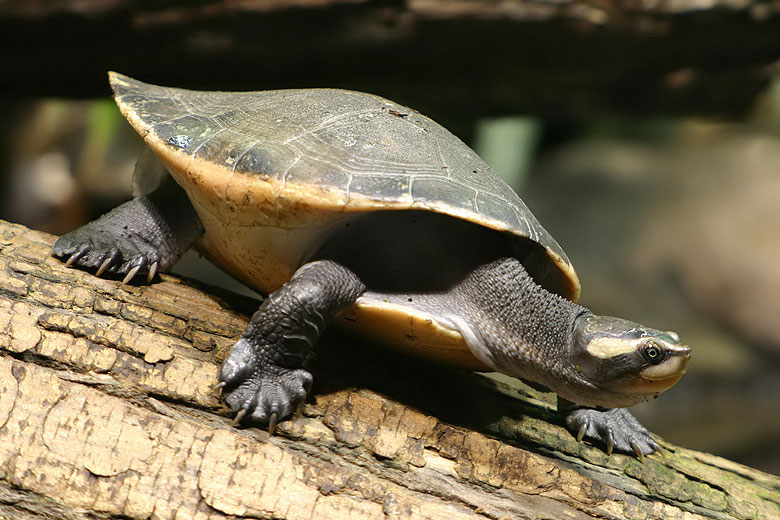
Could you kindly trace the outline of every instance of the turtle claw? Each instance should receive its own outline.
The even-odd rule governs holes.
[[[614,436],[610,428],[607,433],[606,438],[607,455],[612,455],[614,448],[615,444],[614,440]]]
[[[603,442],[605,446],[607,455],[612,455],[613,452],[634,453],[640,460],[644,460],[644,456],[660,450],[660,448],[647,431],[626,409],[598,409],[575,406],[561,409],[565,417],[566,425],[575,433],[578,443],[586,438]]]
[[[151,283],[155,276],[158,268],[158,262],[154,261],[151,265],[148,271],[147,276],[147,283]]]
[[[178,245],[171,238],[156,230],[152,224],[144,222],[144,227],[134,230],[128,221],[138,220],[146,209],[141,199],[135,199],[126,203],[96,220],[61,236],[52,247],[52,254],[63,260],[66,267],[76,267],[90,271],[99,277],[109,273],[122,279],[122,284],[128,284],[139,274],[143,274],[147,281],[151,282],[158,270],[172,265],[179,257],[171,250]]]
[[[103,261],[96,272],[95,275],[99,277],[106,271],[111,264],[113,259],[110,257],[106,257]]]
[[[248,408],[243,408],[238,411],[231,424],[234,427],[238,426],[242,421],[247,414],[248,412]]]
[[[576,438],[577,442],[582,442],[583,438],[584,438],[587,431],[587,424],[583,423],[580,427]]]
[[[253,341],[248,338],[242,338],[234,345],[223,364],[219,377],[222,382],[217,385],[222,389],[225,400],[232,409],[238,411],[237,420],[265,426],[272,434],[279,422],[293,417],[295,411],[304,401],[312,382],[312,375],[303,368],[287,368],[269,364],[266,358],[260,355]]]
[[[90,251],[91,247],[89,244],[83,244],[79,249],[73,252],[65,263],[65,267],[70,267],[73,265],[85,255]]]
[[[654,444],[655,448],[655,452],[659,454],[661,458],[665,461],[667,460],[668,452],[658,444]]]
[[[212,386],[210,390],[213,391],[218,391],[227,386],[227,383],[224,381],[222,381]]]
[[[630,445],[640,462],[644,463],[644,454],[643,454],[641,449],[638,444],[634,441],[630,441]]]
[[[124,278],[121,283],[125,285],[129,283],[135,276],[138,273],[142,266],[140,265],[136,265],[136,266],[132,268],[129,270]]]

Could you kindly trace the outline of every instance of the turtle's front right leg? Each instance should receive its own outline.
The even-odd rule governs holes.
[[[575,434],[578,441],[588,438],[603,442],[606,446],[608,455],[612,454],[613,450],[628,453],[634,452],[640,460],[644,460],[644,456],[662,450],[650,434],[626,408],[601,409],[578,405],[558,396],[558,410],[570,430]]]
[[[289,418],[304,401],[312,383],[312,377],[306,366],[315,345],[326,326],[341,312],[353,304],[365,290],[364,284],[352,271],[331,260],[319,260],[302,266],[286,284],[268,297],[253,316],[241,338],[232,348],[222,366],[219,377],[227,403],[237,413],[234,425],[243,421],[267,425],[272,432],[277,421]]]
[[[150,282],[157,270],[171,267],[203,232],[202,224],[184,190],[169,177],[153,192],[124,203],[96,220],[60,237],[52,247],[52,254],[66,261],[67,266],[75,265],[84,268],[95,268],[97,277],[107,272],[123,275],[125,284],[140,272],[146,273]]]

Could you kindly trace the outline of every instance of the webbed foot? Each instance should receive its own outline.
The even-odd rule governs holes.
[[[221,368],[219,379],[225,383],[223,392],[226,401],[231,408],[237,412],[234,424],[244,423],[266,425],[272,431],[276,423],[292,417],[305,400],[312,383],[312,377],[309,371],[300,367],[284,367],[270,361],[263,353],[265,349],[251,344],[251,340],[242,337],[233,347]]]
[[[146,274],[147,281],[151,281],[158,270],[172,266],[203,232],[203,227],[185,192],[172,179],[166,179],[158,189],[146,196],[138,197],[119,206],[96,220],[60,237],[52,247],[52,254],[64,260],[67,266],[76,266],[87,269],[94,269],[98,277],[107,272],[125,276],[122,283],[127,283],[140,273]]]
[[[66,265],[96,270],[95,275],[100,276],[106,272],[124,275],[123,283],[127,283],[139,273],[145,273],[148,282],[152,280],[161,264],[166,268],[171,262],[155,246],[121,229],[101,218],[62,236],[56,241],[52,249],[53,255],[66,261]]]
[[[562,408],[559,400],[559,410],[565,417],[566,426],[576,435],[578,442],[586,438],[602,442],[606,445],[607,453],[612,454],[613,450],[626,453],[634,453],[641,460],[647,455],[660,450],[660,446],[653,440],[650,434],[626,408],[598,409],[574,406]]]
[[[332,318],[354,302],[365,289],[361,281],[349,270],[334,261],[320,260],[302,266],[285,285],[270,295],[255,313],[240,340],[234,344],[221,369],[219,377],[225,398],[229,406],[237,412],[234,424],[245,422],[265,424],[271,432],[277,422],[291,417],[305,400],[312,383],[312,377],[306,366],[320,335]]]

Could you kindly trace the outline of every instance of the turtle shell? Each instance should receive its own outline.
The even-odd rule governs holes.
[[[539,259],[531,273],[546,289],[576,301],[579,295],[579,281],[565,253],[517,195],[475,152],[442,126],[415,111],[374,95],[337,89],[311,89],[250,92],[203,92],[155,86],[115,73],[108,74],[120,110],[189,195],[207,231],[201,248],[229,271],[264,293],[280,287],[312,252],[337,221],[368,211],[416,209],[444,214],[510,234],[537,244]]]

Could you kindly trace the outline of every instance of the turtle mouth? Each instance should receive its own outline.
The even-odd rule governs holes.
[[[643,379],[661,386],[665,383],[668,383],[667,388],[675,384],[682,376],[686,372],[691,356],[691,349],[685,345],[675,347],[671,352],[671,357],[657,365],[649,366],[640,371],[640,375]]]

